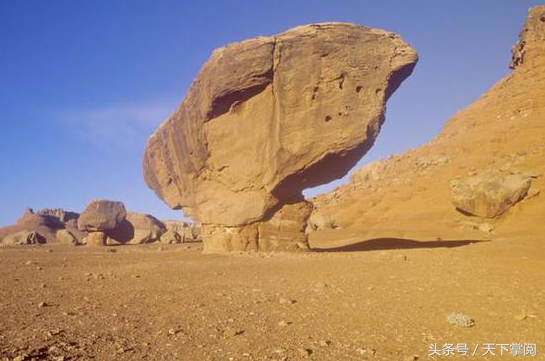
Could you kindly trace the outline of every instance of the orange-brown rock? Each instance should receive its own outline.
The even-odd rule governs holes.
[[[541,176],[545,171],[545,25],[545,6],[531,8],[518,44],[513,48],[512,72],[472,104],[449,120],[441,134],[424,146],[373,163],[355,172],[348,184],[312,200],[315,207],[314,213],[331,220],[339,228],[313,231],[310,235],[311,244],[337,244],[376,238],[402,238],[426,240],[445,239],[473,239],[544,234],[543,222],[545,211],[545,202],[538,192],[545,187],[545,179]],[[452,194],[452,185],[458,189]],[[467,213],[458,212],[457,207]]]
[[[416,52],[396,35],[390,32],[341,23],[325,23],[298,27],[274,36],[251,39],[215,50],[198,74],[180,106],[171,117],[164,122],[148,140],[143,160],[144,176],[147,184],[173,209],[183,208],[185,214],[206,225],[209,231],[203,231],[204,242],[213,234],[231,232],[234,238],[253,239],[259,223],[271,220],[277,211],[288,205],[303,201],[301,190],[342,177],[373,144],[384,118],[386,100],[411,72],[417,60]],[[263,248],[252,241],[242,241],[236,248]],[[226,250],[234,242],[223,240]],[[295,207],[306,208],[304,203]]]

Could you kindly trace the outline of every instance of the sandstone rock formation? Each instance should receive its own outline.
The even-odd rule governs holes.
[[[109,200],[94,200],[89,203],[78,219],[78,228],[83,231],[90,232],[89,234],[81,243],[92,246],[99,246],[106,245],[107,235],[106,231],[111,231],[117,228],[125,221],[126,215],[126,211],[123,203]]]
[[[24,212],[22,216],[18,219],[14,225],[8,226],[0,229],[0,240],[9,235],[23,231],[32,232],[36,232],[45,238],[46,242],[55,242],[55,238],[56,230],[64,227],[62,223],[55,216],[36,214],[31,208],[27,208]]]
[[[90,232],[99,231],[105,231],[112,230],[121,224],[125,219],[126,215],[126,211],[123,203],[109,200],[94,200],[89,203],[78,219],[78,228],[81,230]]]
[[[11,233],[5,236],[2,241],[2,245],[22,245],[41,244],[46,243],[46,238],[37,232],[36,231],[22,230],[23,231],[18,231],[14,233]]]
[[[126,212],[126,219],[115,228],[107,232],[108,237],[120,243],[137,244],[151,243],[159,240],[161,235],[166,231],[165,226],[158,220],[151,215],[132,212]]]
[[[293,249],[298,242],[306,249],[305,223],[311,206],[302,200],[302,189],[331,181],[346,174],[373,144],[384,118],[386,100],[411,72],[417,61],[416,52],[393,33],[342,23],[324,23],[298,27],[274,36],[251,39],[215,50],[198,74],[178,110],[158,128],[148,141],[143,159],[144,176],[147,184],[172,208],[179,209],[203,224],[204,251]]]
[[[79,218],[79,214],[75,212],[72,212],[64,210],[60,208],[44,208],[37,211],[36,214],[45,216],[49,216],[56,217],[60,222],[65,223],[75,221]]]
[[[57,230],[55,239],[60,243],[66,243],[71,236],[75,237],[78,242],[82,241],[87,235],[87,232],[78,229],[77,221],[80,215],[79,213],[69,211],[59,208],[44,208],[37,211],[36,214],[48,217],[53,217],[57,219],[63,225],[63,229],[70,233],[70,236],[63,232],[59,233]],[[52,243],[49,240],[48,243]]]
[[[545,187],[545,180],[540,175],[545,172],[545,62],[545,6],[531,8],[518,43],[514,48],[511,64],[513,71],[472,104],[449,120],[441,134],[424,146],[376,162],[354,172],[349,183],[312,200],[315,208],[312,216],[319,215],[330,219],[340,228],[319,230],[310,233],[311,244],[324,246],[387,237],[423,240],[476,239],[493,236],[506,238],[512,235],[544,235],[543,218],[545,203],[538,192]],[[463,183],[468,178],[487,172],[500,172],[506,183],[498,178],[491,183],[501,195],[497,201],[477,193],[470,196],[477,204],[468,206],[458,202],[453,206],[451,183]],[[492,216],[485,224],[456,210],[456,206],[483,217]],[[509,174],[531,176],[531,189],[527,188],[527,180]],[[490,210],[482,204],[494,204]],[[527,190],[529,194],[517,202]],[[513,180],[515,187],[509,185]]]
[[[511,174],[505,175],[498,171],[488,171],[476,175],[461,181],[454,181],[452,185],[453,187],[453,203],[457,209],[464,213],[485,218],[496,218],[525,197],[531,185],[531,178],[521,174]]]
[[[27,208],[24,213],[15,224],[0,229],[0,244],[11,245],[44,243],[53,244],[75,245],[84,244],[94,245],[117,244],[138,244],[158,242],[162,234],[166,232],[167,228],[163,223],[151,215],[125,211],[124,203],[104,200],[90,202],[81,217],[79,213],[67,211],[59,208],[45,208],[34,212],[31,208]],[[180,237],[189,241],[200,241],[200,229],[198,225],[175,221],[168,221],[169,226],[175,228]],[[44,242],[38,242],[36,236],[28,241],[24,238],[33,232],[41,237],[44,236]]]

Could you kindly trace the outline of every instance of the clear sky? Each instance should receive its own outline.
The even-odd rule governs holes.
[[[12,223],[26,207],[59,207],[80,212],[92,198],[105,198],[124,201],[128,210],[149,213],[163,219],[181,218],[180,211],[171,211],[146,187],[141,175],[141,158],[145,141],[159,123],[177,107],[191,81],[213,49],[231,42],[262,35],[271,35],[301,24],[330,21],[345,21],[397,32],[419,52],[420,61],[412,76],[403,84],[389,101],[386,122],[375,146],[360,164],[423,144],[436,135],[450,116],[470,103],[507,73],[511,47],[516,41],[528,8],[543,2],[526,0],[412,0],[340,0],[336,1],[306,0],[232,1],[136,0],[97,1],[57,0],[0,0],[0,226]],[[334,187],[329,185],[305,192],[312,195]]]

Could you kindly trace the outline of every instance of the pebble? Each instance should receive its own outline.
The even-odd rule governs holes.
[[[45,307],[49,305],[45,302],[43,301],[39,303],[38,306],[38,307],[42,308],[40,307]]]
[[[283,320],[279,322],[278,321],[278,326],[281,327],[285,327],[289,325],[290,324],[292,323],[284,320]]]
[[[283,298],[280,298],[279,301],[280,304],[294,304],[298,301],[295,300]]]
[[[225,339],[240,335],[240,334],[244,333],[244,331],[231,328],[226,328],[222,333],[222,337]]]
[[[312,350],[307,348],[298,348],[298,350],[299,354],[303,357],[307,357],[311,355],[312,354]]]

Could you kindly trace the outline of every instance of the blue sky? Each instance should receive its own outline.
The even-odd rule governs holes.
[[[0,1],[0,119],[1,125],[0,160],[0,226],[12,223],[26,207],[59,207],[80,212],[92,198],[106,198],[124,201],[129,210],[153,214],[162,219],[180,218],[180,211],[170,211],[146,186],[141,175],[141,157],[145,141],[159,123],[177,107],[191,81],[213,49],[231,42],[261,35],[270,35],[301,24],[329,21],[343,21],[390,30],[401,34],[419,53],[420,61],[412,76],[403,84],[389,101],[386,122],[375,146],[360,164],[423,144],[436,135],[450,116],[470,103],[507,73],[511,46],[515,43],[529,6],[539,5],[540,1],[506,0],[400,1],[386,0],[219,1],[129,0],[103,1],[50,0]],[[327,185],[306,192],[311,194],[330,189],[335,185]]]

